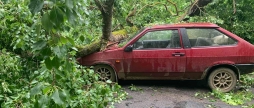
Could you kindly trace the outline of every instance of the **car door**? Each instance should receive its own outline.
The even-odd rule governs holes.
[[[184,76],[184,78],[189,79],[200,79],[204,76],[201,75],[205,75],[204,72],[209,68],[216,65],[226,64],[234,64],[234,61],[237,61],[239,50],[237,46],[237,41],[228,35],[220,31],[216,28],[186,28],[186,35],[188,36],[182,36],[184,37],[188,37],[190,44],[191,48],[186,49],[186,55],[187,59],[186,66],[187,64],[186,70],[187,70]]]
[[[164,30],[148,30],[140,36],[137,36],[138,40],[133,43],[128,45],[131,46],[133,50],[130,52],[124,52],[124,67],[125,75],[127,79],[178,79],[182,77],[185,71],[186,59],[185,54],[185,50],[182,48],[180,35],[179,34],[178,29],[168,29]]]

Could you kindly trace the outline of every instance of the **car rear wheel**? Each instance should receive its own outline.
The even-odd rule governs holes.
[[[228,92],[234,89],[236,85],[237,81],[237,79],[236,75],[231,69],[225,68],[219,68],[215,70],[209,75],[208,82],[209,87],[213,90],[216,90],[217,89],[222,92]]]
[[[105,81],[110,80],[113,82],[117,81],[116,80],[115,72],[114,71],[110,66],[104,65],[97,65],[94,67],[94,71],[99,74],[99,78],[101,81]]]

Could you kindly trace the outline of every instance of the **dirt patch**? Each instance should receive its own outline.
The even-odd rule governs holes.
[[[115,104],[115,108],[240,108],[243,106],[235,106],[229,105],[219,100],[214,99],[210,98],[203,99],[195,97],[196,92],[197,93],[206,93],[210,92],[209,88],[203,85],[206,85],[201,81],[120,81],[119,84],[125,89],[128,94],[128,98],[120,103]],[[130,90],[132,89],[136,89],[134,91]]]

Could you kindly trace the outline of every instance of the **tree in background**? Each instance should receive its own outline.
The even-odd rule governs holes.
[[[232,32],[236,34],[246,40],[252,43],[254,43],[254,35],[253,31],[254,29],[252,25],[254,24],[254,20],[252,16],[254,15],[253,9],[254,7],[254,1],[250,0],[241,1],[231,0],[212,0],[214,1],[208,4],[208,5],[204,7],[204,10],[200,12],[200,16],[191,17],[189,21],[190,22],[210,22],[215,23]]]

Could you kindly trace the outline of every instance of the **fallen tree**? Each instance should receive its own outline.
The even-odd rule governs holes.
[[[142,6],[139,10],[134,6],[132,10],[127,15],[125,20],[127,24],[133,30],[129,31],[124,28],[120,30],[112,32],[112,24],[113,10],[115,0],[108,0],[102,1],[98,0],[94,0],[94,1],[102,16],[102,35],[100,39],[93,42],[89,44],[78,48],[79,50],[76,57],[80,57],[88,55],[92,53],[105,50],[107,46],[118,42],[122,40],[123,39],[127,38],[129,33],[137,31],[138,29],[135,25],[131,19],[131,18],[135,16],[145,9],[146,8],[153,7],[158,5],[162,5],[169,14],[173,16],[179,16],[179,18],[177,22],[183,21],[186,16],[191,16],[200,15],[201,11],[203,11],[203,7],[212,2],[212,0],[196,0],[189,5],[189,6],[185,8],[188,11],[178,9],[178,5],[170,0],[166,0],[168,1],[166,3],[158,2],[153,3]],[[174,7],[174,11],[169,10],[167,6],[172,6]],[[179,13],[183,11],[185,11],[185,13],[181,15]]]
[[[87,55],[101,50],[105,49],[106,46],[108,41],[109,41],[109,37],[111,36],[112,24],[113,7],[114,5],[115,0],[107,0],[103,1],[95,0],[94,1],[96,5],[100,11],[102,16],[102,24],[103,22],[102,29],[102,36],[100,40],[95,41],[90,44],[80,48],[80,49],[77,55],[79,57]]]

